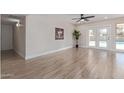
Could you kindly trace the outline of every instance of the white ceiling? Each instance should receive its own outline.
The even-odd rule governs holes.
[[[78,23],[76,22],[77,20],[72,20],[72,18],[80,18],[80,14],[65,14],[68,15],[68,18],[67,18],[70,21],[70,23],[72,23],[72,24],[86,24],[86,23],[90,23],[90,22],[97,22],[97,21],[108,20],[108,19],[114,19],[114,18],[124,17],[124,14],[84,14],[84,16],[95,16],[94,18],[91,18],[89,19],[90,21],[87,22],[82,22],[82,23],[80,23],[79,22]],[[15,22],[15,20],[17,20],[17,19],[14,19],[14,20],[10,19],[11,17],[16,16],[17,18],[23,17],[23,16],[27,16],[23,14],[23,15],[22,14],[20,15],[20,14],[15,14],[15,15],[4,15],[5,18],[2,18],[3,21],[6,21],[9,22],[10,21],[10,22]],[[7,19],[8,18],[8,19]],[[68,18],[69,18],[69,19]]]
[[[1,20],[2,24],[14,24],[18,22],[19,22],[20,18],[24,17],[24,15],[20,14],[8,15],[10,14],[4,14],[6,15],[2,15]]]
[[[82,24],[85,23],[86,24],[87,23],[101,21],[111,19],[122,17],[124,17],[124,14],[84,14],[84,16],[91,16],[91,15],[96,17],[88,19],[91,21],[86,22],[82,22]],[[71,18],[79,18],[80,16],[80,14],[73,14],[69,16],[71,16]],[[79,22],[77,23],[76,20],[71,20],[73,24],[80,24]]]

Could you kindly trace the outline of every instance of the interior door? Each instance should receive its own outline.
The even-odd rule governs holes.
[[[109,34],[110,30],[109,32],[109,27],[106,27],[98,29],[98,30],[97,34],[98,32],[97,37],[97,42],[98,46],[97,44],[98,48],[107,49],[109,48]]]

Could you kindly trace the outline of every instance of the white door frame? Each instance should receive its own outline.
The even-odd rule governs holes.
[[[86,46],[87,48],[91,48],[100,49],[113,51],[118,52],[123,52],[124,54],[124,50],[122,50],[116,49],[116,42],[115,44],[116,38],[116,24],[114,25],[110,25],[96,26],[88,26],[88,27],[87,31],[85,28],[86,32]],[[99,41],[98,43],[99,39],[99,36],[98,38],[99,32],[98,30],[103,28],[107,28],[108,30],[108,35],[107,46],[108,44],[107,48],[103,48],[99,47]],[[89,30],[94,30],[96,33],[96,46],[95,47],[89,46]]]
[[[114,33],[114,47],[113,51],[119,52],[123,52],[124,54],[124,50],[120,49],[116,49],[116,33],[117,29],[115,28],[117,28],[117,24],[124,24],[124,22],[121,22],[117,23],[113,26],[115,26]]]
[[[111,27],[109,26],[102,26],[104,27],[99,27],[97,30],[97,41],[96,42],[98,43],[96,44],[97,46],[95,47],[99,49],[110,50],[111,44],[110,45],[111,41]],[[107,38],[106,39],[107,47],[101,47],[99,46],[100,36],[99,37],[100,32],[98,31],[101,29],[107,29]]]
[[[96,46],[97,42],[96,43],[97,39],[96,37],[95,41],[95,46],[89,46],[89,30],[91,30],[95,31],[95,35],[97,35],[97,29],[94,27],[92,27],[86,31],[86,37],[87,35],[86,40],[86,46],[90,48],[96,48],[97,44]]]
[[[104,26],[100,27],[101,26],[97,27],[88,27],[91,28],[87,30],[86,35],[87,36],[86,41],[86,46],[90,48],[94,48],[99,49],[109,50],[111,46],[111,26]],[[105,48],[99,47],[99,29],[105,29],[103,28],[107,28],[108,35],[107,38],[108,38],[107,41],[107,47]],[[96,35],[96,41],[95,39],[96,44],[95,47],[89,46],[89,30],[94,30]]]

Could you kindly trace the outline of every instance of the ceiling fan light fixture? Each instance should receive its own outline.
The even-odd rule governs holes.
[[[81,22],[84,22],[86,20],[82,19],[81,18]]]

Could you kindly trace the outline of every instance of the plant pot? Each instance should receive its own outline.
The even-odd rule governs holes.
[[[77,43],[76,48],[78,48],[79,47]]]

